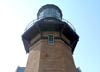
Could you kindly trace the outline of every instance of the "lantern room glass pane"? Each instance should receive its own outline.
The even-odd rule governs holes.
[[[39,18],[40,19],[42,19],[48,17],[53,17],[58,19],[61,20],[61,16],[59,12],[57,12],[59,11],[53,8],[47,8],[49,9],[45,9],[40,13]]]

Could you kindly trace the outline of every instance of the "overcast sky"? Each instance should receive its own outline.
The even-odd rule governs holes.
[[[36,18],[37,13],[40,7],[46,4],[54,4],[58,6],[62,10],[63,14],[63,18],[71,22],[76,29],[76,31],[80,37],[79,41],[77,45],[73,55],[76,66],[81,68],[82,72],[100,72],[100,1],[98,0],[0,0],[0,72],[15,72],[17,66],[26,66],[26,65],[28,54],[26,54],[22,41],[21,36],[24,32],[24,30],[28,23]]]

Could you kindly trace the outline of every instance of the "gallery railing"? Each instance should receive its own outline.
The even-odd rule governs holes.
[[[25,31],[27,31],[30,27],[34,25],[35,21],[36,22],[40,20],[37,19],[33,20],[26,26]],[[61,20],[64,22],[66,22],[73,31],[76,32],[75,28],[74,27],[68,20],[64,19]]]

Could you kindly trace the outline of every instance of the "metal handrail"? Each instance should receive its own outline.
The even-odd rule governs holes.
[[[71,28],[75,33],[76,31],[76,30],[74,26],[67,20],[66,19],[62,19],[62,21],[66,22]]]
[[[26,31],[32,26],[33,26],[36,21],[39,21],[36,19],[34,20],[32,20],[26,27],[24,31]]]
[[[33,26],[36,21],[39,21],[39,19],[34,19],[36,20],[32,20],[26,27],[24,31],[26,31],[32,26]],[[76,32],[76,30],[72,24],[67,20],[66,19],[62,19],[63,22],[66,22],[73,31]]]

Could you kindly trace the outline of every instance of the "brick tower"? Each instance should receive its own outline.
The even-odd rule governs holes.
[[[60,9],[56,6],[51,4],[47,4],[47,5],[42,6],[39,10],[37,14],[37,20],[31,21],[33,22],[29,25],[27,27],[23,35],[22,34],[22,38],[25,48],[26,52],[30,54],[29,55],[27,63],[25,70],[25,72],[76,72],[76,68],[74,63],[72,54],[73,54],[75,47],[78,41],[79,37],[76,33],[74,29],[70,24],[69,22],[62,19],[62,13]]]

